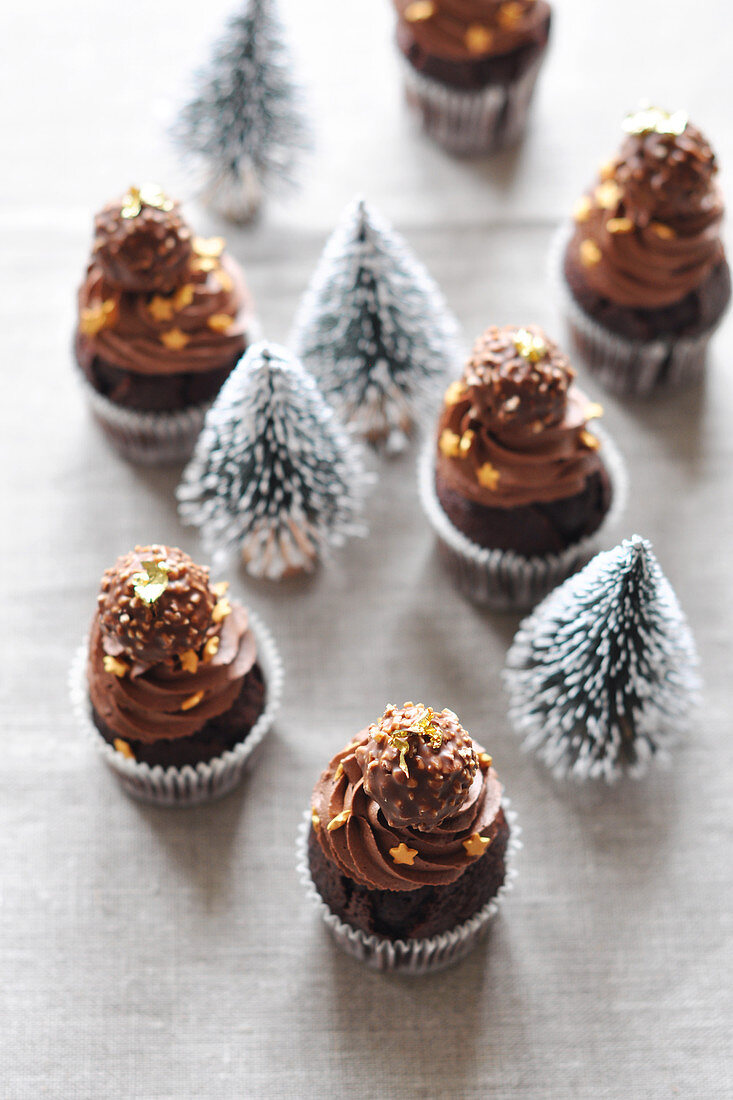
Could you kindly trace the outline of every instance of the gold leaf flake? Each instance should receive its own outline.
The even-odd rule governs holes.
[[[142,561],[145,572],[140,572],[133,574],[132,579],[135,595],[149,606],[159,599],[168,586],[168,565],[164,560],[154,561]]]
[[[584,410],[583,416],[586,421],[594,419],[598,419],[602,417],[604,413],[604,410],[602,405],[596,402],[590,402]]]
[[[389,849],[389,853],[395,864],[402,864],[412,866],[418,850],[410,848],[402,841],[398,846]]]
[[[525,359],[530,362],[535,363],[547,356],[549,350],[547,344],[540,336],[532,334],[529,330],[523,328],[516,330],[513,339],[514,345],[519,354]]]
[[[622,129],[629,134],[639,136],[651,133],[656,133],[662,135],[680,136],[686,128],[689,120],[687,113],[681,110],[671,113],[648,103],[642,103],[637,110],[628,114],[622,122]]]
[[[209,238],[204,238],[196,235],[193,240],[192,247],[195,254],[200,257],[215,259],[221,255],[225,247],[225,240],[220,236],[216,236]]]
[[[208,639],[203,648],[202,661],[207,663],[215,656],[219,649],[220,645],[220,638],[218,635],[214,635]]]
[[[109,655],[104,655],[103,660],[104,671],[114,675],[119,678],[123,678],[128,673],[128,665],[123,661]]]
[[[231,613],[231,605],[226,597],[222,597],[216,604],[212,613],[212,621],[215,623],[219,623]]]
[[[196,673],[199,662],[198,656],[193,648],[182,653],[179,658],[182,668],[186,671],[192,673]]]
[[[221,581],[211,586],[212,590],[217,597],[223,597],[228,590],[229,586],[229,581]]]

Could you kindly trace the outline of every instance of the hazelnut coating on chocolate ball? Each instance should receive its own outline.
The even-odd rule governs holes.
[[[425,832],[438,827],[442,821],[454,815],[465,801],[479,766],[472,739],[462,728],[455,714],[447,709],[440,712],[407,702],[401,708],[389,704],[380,720],[369,727],[367,740],[355,753],[364,778],[364,789],[379,806],[389,825],[395,828],[413,827]]]
[[[211,624],[217,597],[210,587],[208,569],[196,564],[181,550],[163,545],[137,546],[134,551],[121,556],[114,565],[104,573],[98,598],[98,613],[102,632],[112,645],[134,660],[150,663],[164,661],[201,645]]]
[[[465,368],[464,383],[475,411],[475,418],[499,428],[520,428],[541,423],[548,425],[559,423],[564,416],[568,390],[575,374],[566,355],[545,334],[538,326],[530,325],[523,328],[491,326],[478,338]]]
[[[133,186],[122,198],[107,205],[95,218],[95,235],[92,262],[101,267],[108,282],[113,288],[136,293],[163,292],[171,291],[183,282],[192,254],[191,231],[181,216],[179,206],[154,185],[145,185],[139,188]]]

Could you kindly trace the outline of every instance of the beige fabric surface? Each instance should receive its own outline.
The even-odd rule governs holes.
[[[281,716],[244,788],[219,804],[183,813],[142,808],[124,797],[75,729],[65,694],[68,664],[89,620],[101,570],[136,541],[165,540],[199,553],[196,533],[179,527],[172,499],[175,473],[130,469],[110,452],[81,405],[69,357],[76,285],[82,275],[95,208],[134,180],[153,178],[185,197],[188,187],[163,137],[178,87],[222,21],[225,2],[38,3],[9,4],[0,41],[2,168],[0,172],[2,540],[0,879],[0,1094],[10,1100],[90,1100],[478,1098],[724,1098],[733,1092],[730,1062],[730,691],[733,650],[730,319],[716,341],[705,387],[638,407],[598,394],[633,476],[629,508],[614,537],[638,531],[651,539],[697,633],[706,683],[705,709],[670,771],[610,790],[559,785],[521,752],[508,726],[499,675],[517,618],[480,613],[454,595],[415,499],[414,454],[383,464],[368,510],[370,533],[312,578],[275,587],[233,576],[233,590],[267,620],[280,642],[288,679]],[[728,103],[731,14],[724,0],[699,6],[626,0],[608,6],[560,0],[553,47],[526,145],[490,164],[453,163],[415,134],[401,103],[387,0],[287,0],[284,5],[311,87],[319,141],[302,193],[288,205],[274,204],[253,230],[228,233],[233,253],[244,262],[267,335],[281,341],[331,221],[360,188],[397,223],[442,285],[469,338],[487,324],[534,321],[561,332],[544,271],[553,226],[617,139],[617,118],[643,93],[672,106],[684,104],[713,137],[733,182],[733,136]],[[524,830],[518,880],[484,946],[450,972],[421,979],[374,975],[336,951],[302,899],[294,868],[294,834],[318,771],[386,703],[410,698],[453,708],[493,755]],[[206,234],[223,227],[193,204],[190,218]]]

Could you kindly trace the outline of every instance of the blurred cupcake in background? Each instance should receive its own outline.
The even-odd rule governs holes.
[[[610,391],[625,394],[645,394],[660,386],[684,384],[702,374],[708,342],[730,300],[730,274],[721,238],[724,203],[716,178],[717,160],[708,140],[681,110],[671,114],[654,107],[643,106],[623,121],[626,137],[617,156],[602,167],[597,183],[576,203],[573,230],[563,232],[556,263],[572,333],[587,364]]]
[[[404,74],[407,98],[429,136],[453,154],[472,155],[490,152],[516,143],[523,135],[531,98],[547,46],[551,19],[550,5],[541,0],[394,0],[398,18],[396,40],[404,61]]]
[[[190,454],[207,408],[250,341],[253,322],[252,303],[239,265],[225,254],[223,238],[196,238],[182,216],[179,204],[169,198],[154,184],[133,187],[120,199],[110,203],[95,217],[95,236],[89,268],[79,292],[75,353],[92,411],[117,449],[132,461],[147,463],[182,461]]]
[[[520,608],[532,605],[591,556],[593,543],[610,514],[615,517],[623,503],[625,478],[621,461],[610,439],[593,424],[603,413],[601,406],[589,400],[574,383],[575,373],[566,355],[537,327],[492,326],[478,339],[461,378],[448,386],[435,437],[423,453],[420,466],[420,489],[423,507],[438,537],[441,552],[459,589],[475,602],[499,608]]]

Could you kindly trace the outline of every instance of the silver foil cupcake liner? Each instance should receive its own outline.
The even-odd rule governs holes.
[[[110,442],[121,456],[131,462],[142,465],[172,464],[186,461],[192,452],[203,425],[210,402],[175,412],[149,412],[130,409],[117,405],[96,391],[79,371],[81,385],[94,418],[101,426]]]
[[[91,716],[86,675],[88,640],[83,642],[74,656],[69,675],[70,698],[73,711],[82,731],[86,734],[127,793],[142,802],[171,807],[185,807],[219,798],[231,791],[240,781],[251,764],[253,755],[272,726],[280,704],[284,675],[282,662],[271,632],[254,613],[249,612],[249,621],[257,645],[257,660],[262,670],[266,691],[266,705],[260,717],[242,742],[220,756],[209,761],[177,768],[147,765],[125,757],[104,739],[96,728]]]
[[[629,340],[612,332],[590,317],[575,300],[565,280],[563,267],[565,251],[573,231],[563,226],[553,240],[550,256],[551,280],[574,341],[587,368],[607,391],[620,396],[644,396],[664,388],[682,388],[700,379],[704,372],[708,344],[719,323],[694,336],[673,336],[646,342]]]
[[[510,809],[510,801],[504,797],[502,804],[510,830],[510,834],[505,857],[506,874],[504,882],[496,894],[471,918],[450,931],[428,938],[401,940],[392,940],[353,928],[332,912],[319,893],[311,876],[308,857],[308,839],[311,826],[311,812],[307,811],[298,830],[297,843],[297,871],[308,898],[320,914],[340,948],[373,969],[417,975],[441,970],[460,960],[472,950],[486,931],[491,918],[496,914],[504,897],[513,887],[517,872],[513,865],[516,854],[522,847],[520,838],[521,832],[516,813]]]
[[[422,507],[437,537],[441,555],[458,589],[473,603],[496,610],[517,611],[528,610],[560,583],[586,563],[594,555],[608,528],[617,523],[625,507],[628,493],[628,477],[625,464],[617,448],[607,433],[595,425],[593,431],[601,442],[603,459],[611,483],[612,493],[611,507],[595,532],[558,553],[529,557],[508,550],[488,549],[474,543],[453,525],[440,504],[435,487],[435,442],[431,439],[422,450],[418,465],[418,487]]]
[[[453,88],[419,72],[403,57],[402,62],[406,97],[410,106],[418,115],[425,133],[452,154],[462,156],[480,155],[516,144],[523,137],[531,100],[544,55],[544,50],[515,81],[509,84],[491,84],[478,91],[465,91]]]

